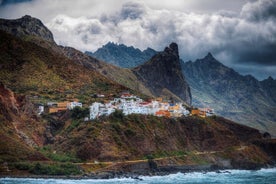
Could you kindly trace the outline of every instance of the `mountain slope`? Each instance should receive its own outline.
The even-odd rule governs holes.
[[[93,53],[91,52],[84,52],[88,55],[107,62],[114,65],[124,68],[131,68],[139,65],[147,61],[154,55],[158,52],[150,48],[145,49],[147,50],[142,51],[136,48],[132,47],[128,47],[123,44],[117,44],[110,42],[103,46]]]
[[[119,162],[128,161],[135,163],[135,161],[139,162],[148,158],[155,159],[159,166],[174,166],[193,165],[216,164],[223,167],[230,168],[248,168],[253,167],[259,164],[266,164],[273,160],[269,157],[274,154],[267,155],[261,147],[257,147],[252,143],[256,140],[263,142],[264,140],[258,130],[238,124],[220,117],[209,117],[204,119],[197,117],[187,117],[174,119],[168,118],[133,114],[128,116],[124,116],[117,114],[113,114],[112,116],[103,118],[93,123],[79,123],[73,129],[65,125],[52,147],[52,149],[68,153],[75,153],[79,158],[93,164],[84,166],[89,167],[93,170],[97,169],[97,165],[95,169],[94,161],[103,162],[102,167],[107,167],[106,170],[110,170],[112,166]],[[127,169],[126,164],[116,169],[121,170]],[[105,162],[111,162],[111,165]]]
[[[156,96],[160,96],[164,95],[166,96],[170,96],[167,91],[177,96],[188,104],[191,104],[192,99],[190,89],[188,83],[186,82],[181,70],[181,68],[178,51],[178,47],[176,43],[172,43],[163,50],[165,51],[159,53],[154,56],[147,62],[133,69],[134,72],[137,76]]]
[[[80,63],[77,63],[60,54],[58,54],[48,49],[39,46],[31,42],[24,41],[14,37],[0,30],[0,64],[1,68],[0,79],[7,87],[17,93],[35,96],[37,96],[42,99],[46,99],[63,100],[67,99],[78,98],[85,103],[89,103],[89,96],[92,94],[105,92],[107,95],[116,93],[128,89],[106,78],[94,70],[87,68]]]
[[[187,80],[190,85],[193,96],[193,105],[201,107],[211,107],[215,109],[216,113],[223,116],[247,125],[258,128],[265,131],[269,131],[276,136],[276,113],[275,115],[276,107],[275,98],[272,87],[273,85],[275,90],[275,82],[272,78],[266,81],[260,82],[251,76],[243,76],[239,74],[232,69],[225,66],[218,61],[209,53],[205,58],[199,59],[194,62],[189,61],[189,62],[182,63],[182,68]]]
[[[33,147],[36,146],[42,146],[44,142],[43,134],[45,130],[45,123],[39,119],[35,118],[36,117],[32,110],[32,104],[28,102],[25,96],[15,96],[13,92],[0,83],[0,164],[4,161],[9,161],[34,160],[49,160],[40,153],[36,151]]]
[[[129,88],[134,92],[137,91],[145,95],[151,97],[162,94],[167,98],[172,97],[175,99],[180,100],[185,100],[186,97],[190,102],[190,96],[187,90],[187,95],[185,97],[186,91],[179,91],[181,87],[178,87],[175,91],[171,90],[169,85],[167,81],[166,88],[157,88],[153,91],[150,86],[149,86],[137,76],[133,70],[121,68],[104,62],[96,59],[85,54],[73,48],[59,46],[52,42],[44,39],[43,33],[41,37],[37,36],[41,33],[37,33],[34,31],[29,31],[31,28],[27,26],[24,27],[23,32],[20,27],[16,27],[12,29],[6,29],[6,27],[0,25],[0,29],[3,29],[8,32],[17,36],[26,41],[34,43],[41,47],[45,48],[53,53],[57,56],[61,57],[65,57],[70,60],[74,62],[74,64],[82,66],[86,68],[91,72],[93,72],[101,77],[104,76],[110,80],[108,81],[113,81]],[[25,25],[29,25],[36,26],[34,25],[37,21],[39,27],[41,22],[37,19],[27,16],[22,17],[22,18],[14,20],[6,20],[13,25],[18,22],[23,22],[28,21],[31,23]],[[183,79],[178,72],[176,75],[180,76],[174,79],[182,81],[179,82],[180,86],[187,85],[183,83]],[[48,29],[44,29],[45,26],[42,26],[41,30],[45,30],[45,34],[48,35],[52,33]],[[160,80],[159,81],[160,84],[155,83],[160,86],[162,86],[164,81]],[[18,32],[22,32],[23,34],[13,34]],[[2,24],[6,25],[4,18]],[[168,67],[170,65],[163,65],[163,67]],[[176,60],[179,61],[178,54]],[[80,83],[84,81],[86,80],[80,80]],[[157,71],[156,70],[157,74],[161,71]],[[151,72],[149,69],[148,71],[150,74]],[[161,69],[164,71],[167,69]],[[150,75],[149,73],[144,75]],[[99,92],[102,89],[98,89]],[[81,73],[80,71],[76,73]],[[178,82],[177,80],[173,82]]]

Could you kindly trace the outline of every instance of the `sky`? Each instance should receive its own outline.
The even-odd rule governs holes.
[[[59,44],[73,47],[82,51],[93,51],[110,41],[136,47],[142,50],[150,47],[156,50],[162,50],[172,42],[176,42],[179,46],[180,57],[185,61],[202,58],[209,52],[222,63],[234,69],[243,75],[250,74],[262,81],[269,76],[276,78],[276,0],[233,0],[229,1],[215,0],[77,0],[0,0],[0,17],[11,19],[19,18],[27,14],[40,19],[53,33],[56,42]]]

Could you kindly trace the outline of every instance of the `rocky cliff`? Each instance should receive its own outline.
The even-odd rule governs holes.
[[[189,62],[182,63],[182,68],[187,80],[190,85],[193,96],[193,105],[201,107],[211,107],[215,109],[217,114],[247,125],[261,129],[265,131],[268,131],[272,134],[276,135],[276,128],[275,124],[276,120],[275,107],[276,107],[275,98],[275,87],[275,81],[271,78],[260,82],[251,76],[243,76],[232,69],[225,66],[217,60],[210,53],[205,57],[194,62],[189,61]]]
[[[3,161],[35,160],[49,160],[33,148],[37,146],[42,146],[44,142],[43,134],[45,129],[44,125],[42,121],[38,119],[34,110],[33,104],[28,101],[25,96],[17,96],[9,89],[4,86],[3,83],[0,83],[0,166]]]
[[[103,46],[93,53],[87,51],[86,54],[87,54],[98,59],[123,68],[130,68],[135,67],[147,61],[154,55],[158,52],[150,48],[145,49],[147,50],[142,51],[132,46],[129,47],[123,44],[117,44],[110,42]]]
[[[157,96],[168,96],[173,95],[170,97],[174,98],[173,94],[188,104],[191,104],[192,98],[189,86],[185,79],[183,74],[182,74],[179,56],[178,50],[178,46],[176,43],[172,43],[163,50],[165,51],[159,53],[154,56],[147,62],[133,69],[134,72],[139,79]]]

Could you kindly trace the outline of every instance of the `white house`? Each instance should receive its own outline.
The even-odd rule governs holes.
[[[99,112],[99,108],[101,104],[101,103],[96,102],[94,103],[90,106],[90,119],[96,119],[98,116]]]
[[[38,108],[38,113],[39,115],[43,113],[44,111],[44,106],[43,105],[39,105]]]
[[[76,101],[72,102],[69,102],[67,105],[67,109],[71,110],[75,108],[76,107],[82,107],[82,103],[78,102],[74,102]]]
[[[115,108],[111,103],[103,104],[96,102],[94,103],[90,106],[90,119],[95,119],[100,116],[107,116],[114,112],[115,112]]]

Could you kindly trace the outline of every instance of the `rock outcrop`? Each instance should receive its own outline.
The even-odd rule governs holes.
[[[147,62],[133,69],[134,72],[141,81],[157,96],[161,96],[165,94],[165,92],[167,97],[170,91],[173,99],[175,95],[188,104],[191,104],[192,98],[189,86],[185,79],[183,73],[182,75],[181,67],[178,50],[178,46],[176,43],[172,43],[163,50],[165,51],[159,53],[154,56]]]
[[[53,34],[51,32],[40,20],[32,17],[28,15],[26,15],[21,18],[13,20],[1,19],[0,20],[0,30],[2,30],[19,37],[31,36],[35,36],[41,38],[50,42],[54,42]]]

